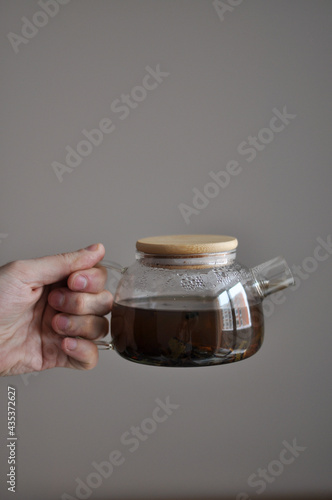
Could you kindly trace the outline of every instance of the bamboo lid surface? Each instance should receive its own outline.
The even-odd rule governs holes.
[[[165,236],[158,236],[139,239],[136,243],[137,250],[146,253],[160,255],[178,255],[205,254],[216,253],[234,250],[238,246],[238,242],[235,237],[223,235],[167,235]]]

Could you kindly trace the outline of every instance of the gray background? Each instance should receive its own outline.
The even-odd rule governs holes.
[[[107,257],[127,265],[133,261],[135,241],[144,236],[178,233],[214,233],[235,235],[239,238],[238,260],[252,266],[282,253],[290,265],[299,265],[314,253],[318,236],[325,240],[331,232],[331,1],[247,0],[227,11],[222,22],[211,1],[197,0],[71,0],[15,54],[7,37],[8,32],[21,33],[23,15],[30,20],[40,8],[36,1],[1,1],[1,132],[0,263],[72,250],[100,241],[107,247]],[[18,490],[15,499],[60,499],[63,492],[75,498],[76,477],[84,481],[93,470],[92,463],[106,460],[113,449],[121,450],[126,461],[88,497],[93,499],[128,498],[235,498],[241,491],[254,498],[256,489],[248,485],[248,477],[278,458],[285,440],[307,448],[258,496],[310,492],[313,498],[332,492],[331,471],[331,258],[318,263],[296,290],[286,290],[284,304],[269,307],[264,345],[259,353],[248,361],[224,367],[180,370],[142,366],[124,361],[115,353],[101,352],[98,368],[88,373],[60,369],[26,377],[0,379],[1,499],[14,497],[6,491],[6,395],[8,383],[15,385],[18,395]],[[70,173],[65,173],[60,184],[51,166],[54,161],[64,163],[67,145],[74,147],[84,138],[81,131],[94,129],[105,116],[113,120],[116,129]],[[211,171],[224,170],[229,160],[237,160],[243,170],[186,225],[177,205],[183,203],[192,206],[193,188],[204,189]],[[151,415],[157,398],[181,405],[133,454],[119,441],[122,434]],[[142,83],[146,66],[157,67],[170,74],[123,120],[109,108],[112,102]],[[275,107],[282,112],[284,105],[295,118],[250,162],[236,150],[241,142],[268,126]]]

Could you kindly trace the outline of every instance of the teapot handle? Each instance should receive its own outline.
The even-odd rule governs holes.
[[[100,265],[109,269],[112,270],[119,272],[121,274],[123,274],[127,269],[127,267],[124,267],[117,263],[116,262],[105,259],[99,262],[99,266]]]
[[[95,341],[91,341],[97,346],[98,350],[114,350],[114,347],[113,342],[110,341],[110,342],[99,340],[101,341],[96,340]],[[79,336],[78,338],[80,338]]]
[[[127,269],[127,267],[124,267],[117,263],[116,262],[105,259],[99,262],[99,266],[100,265],[107,268],[108,269],[118,272],[119,274],[123,274]],[[113,350],[114,348],[113,343],[111,342],[106,341],[102,340],[96,340],[92,342],[97,346],[98,350]]]

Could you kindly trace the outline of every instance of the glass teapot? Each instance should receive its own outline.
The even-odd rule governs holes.
[[[173,367],[187,367],[220,365],[245,359],[256,353],[262,345],[264,330],[262,302],[265,297],[294,284],[294,278],[284,259],[279,257],[250,269],[236,262],[237,239],[231,236],[219,235],[173,235],[144,238],[136,242],[136,262],[127,268],[120,268],[106,260],[101,262],[105,267],[118,270],[122,275],[115,292],[111,318],[111,342],[97,341],[99,348],[113,349],[125,359],[142,364]]]

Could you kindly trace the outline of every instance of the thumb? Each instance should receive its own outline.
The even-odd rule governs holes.
[[[31,286],[36,287],[51,284],[64,279],[68,277],[72,272],[80,270],[92,268],[96,264],[105,256],[105,247],[101,244],[95,244],[83,249],[69,253],[65,253],[22,261],[21,262],[24,266],[24,281]]]

